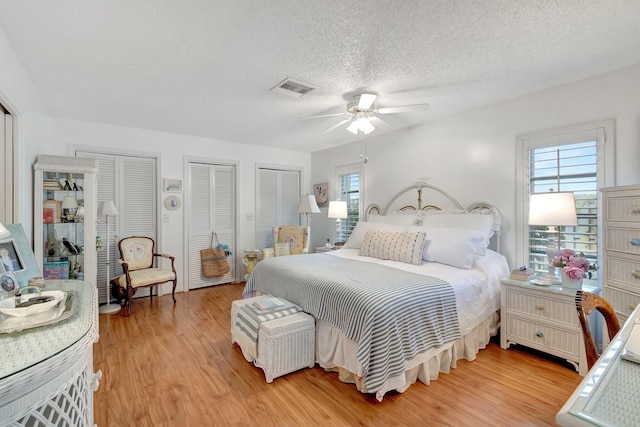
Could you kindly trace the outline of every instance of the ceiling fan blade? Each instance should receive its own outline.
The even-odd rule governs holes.
[[[387,122],[379,117],[378,118],[375,114],[368,119],[377,127],[386,128],[388,128],[392,126]]]
[[[335,113],[322,115],[310,116],[303,117],[299,118],[301,120],[329,117],[345,115],[349,113],[347,112],[342,112],[340,113]]]
[[[379,108],[375,111],[380,114],[390,114],[407,112],[424,111],[429,110],[429,104],[425,103],[421,104],[417,104],[400,106],[392,107]]]
[[[377,95],[373,94],[368,94],[364,93],[360,95],[358,103],[358,108],[364,110],[370,109],[374,102],[377,97]]]
[[[324,130],[322,133],[326,133],[331,131],[335,129],[352,120],[352,118],[348,118],[348,119],[343,120]]]

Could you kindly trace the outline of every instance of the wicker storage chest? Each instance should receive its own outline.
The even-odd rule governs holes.
[[[236,325],[236,319],[239,307],[252,302],[253,298],[242,300],[232,302],[231,318],[231,329],[232,341],[239,344],[246,359],[251,361],[265,372],[266,381],[270,383],[273,379],[306,367],[313,367],[315,363],[315,323],[313,317],[305,313],[300,312],[260,323],[256,357],[243,346],[242,332]]]

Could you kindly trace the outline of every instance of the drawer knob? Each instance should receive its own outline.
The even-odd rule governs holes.
[[[634,277],[638,279],[640,279],[640,270],[635,270],[630,274]]]
[[[543,332],[541,331],[537,331],[536,334],[537,337],[543,337]]]
[[[634,310],[636,309],[637,305],[638,304],[633,304],[629,305],[629,310],[633,311]]]
[[[541,305],[537,305],[536,308],[538,310],[543,310],[544,308],[545,307]]]
[[[636,214],[640,213],[640,206],[636,206],[631,209],[630,208],[630,213],[635,214]]]
[[[640,238],[635,238],[630,241],[631,245],[636,246],[640,246]]]

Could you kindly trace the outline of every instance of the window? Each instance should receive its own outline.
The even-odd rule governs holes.
[[[362,199],[362,166],[359,164],[337,167],[337,190],[338,192],[337,199],[342,200],[347,202],[348,217],[340,221],[339,232],[337,240],[343,242],[347,240],[360,218],[360,202]]]
[[[578,222],[578,226],[560,227],[559,247],[573,249],[577,252],[583,252],[592,263],[597,262],[600,235],[599,230],[601,222],[599,204],[599,189],[613,184],[613,121],[608,121],[566,129],[562,129],[518,138],[518,195],[518,210],[517,215],[518,265],[525,264],[540,273],[547,272],[548,260],[546,250],[548,233],[546,226],[528,226],[528,202],[531,194],[564,191],[574,192]]]

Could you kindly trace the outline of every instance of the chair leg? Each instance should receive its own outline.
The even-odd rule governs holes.
[[[175,292],[176,287],[177,283],[177,277],[173,282],[172,295],[174,305],[176,303]]]
[[[131,307],[133,296],[134,292],[135,294],[135,289],[131,288],[133,287],[128,287],[127,289],[127,293],[126,312],[126,316],[129,316],[131,312]]]
[[[150,292],[150,301],[152,304],[153,300],[153,292],[154,286],[150,286],[149,288]]]

